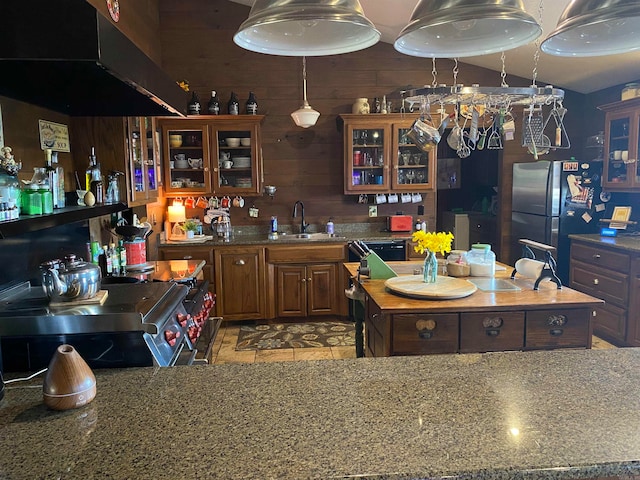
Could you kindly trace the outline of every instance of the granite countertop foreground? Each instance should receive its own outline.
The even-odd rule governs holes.
[[[75,479],[332,479],[575,479],[640,474],[640,349],[572,350],[350,359],[346,360],[111,370],[97,370],[97,397],[83,408],[62,412],[49,411],[42,403],[42,378],[8,385],[4,400],[0,404],[0,477],[14,479],[54,478]]]

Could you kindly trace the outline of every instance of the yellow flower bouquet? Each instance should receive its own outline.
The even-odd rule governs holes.
[[[412,241],[415,242],[414,250],[421,254],[427,251],[435,253],[438,252],[442,255],[450,252],[452,243],[454,236],[452,233],[438,232],[426,232],[422,230],[418,230],[412,234]]]
[[[437,272],[438,266],[435,254],[437,252],[443,255],[451,251],[452,240],[454,239],[453,233],[437,232],[427,232],[420,230],[413,233],[411,241],[415,242],[414,249],[417,253],[427,253],[424,263],[423,280],[426,283],[436,283],[437,279]]]

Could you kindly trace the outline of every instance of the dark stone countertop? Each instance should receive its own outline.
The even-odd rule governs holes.
[[[571,239],[580,240],[591,243],[597,244],[603,246],[625,250],[632,253],[640,253],[640,236],[631,236],[621,235],[614,237],[604,237],[598,234],[573,234],[568,236]]]
[[[640,382],[640,348],[603,350],[569,350],[351,359],[345,360],[130,369],[97,371],[97,395],[94,401],[79,409],[62,412],[49,411],[42,403],[42,377],[26,382],[10,384],[0,405],[0,477],[15,480],[40,478],[89,479],[267,479],[287,480],[349,478],[384,480],[433,479],[578,479],[640,474],[640,399],[636,387]]]

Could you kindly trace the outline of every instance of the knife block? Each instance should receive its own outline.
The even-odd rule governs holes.
[[[49,364],[43,385],[43,399],[46,406],[54,410],[66,410],[80,407],[92,401],[96,394],[96,379],[91,369],[85,361],[71,345],[63,344],[57,348]]]

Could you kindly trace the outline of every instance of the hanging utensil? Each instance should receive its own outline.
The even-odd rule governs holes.
[[[551,147],[555,149],[566,149],[570,148],[571,144],[570,140],[563,122],[564,117],[567,111],[567,109],[563,107],[562,102],[559,102],[559,107],[557,102],[554,102],[554,106],[546,120],[543,129],[548,132],[553,134],[554,141]],[[551,128],[547,130],[547,125],[551,123],[551,119],[554,119],[555,128]]]

